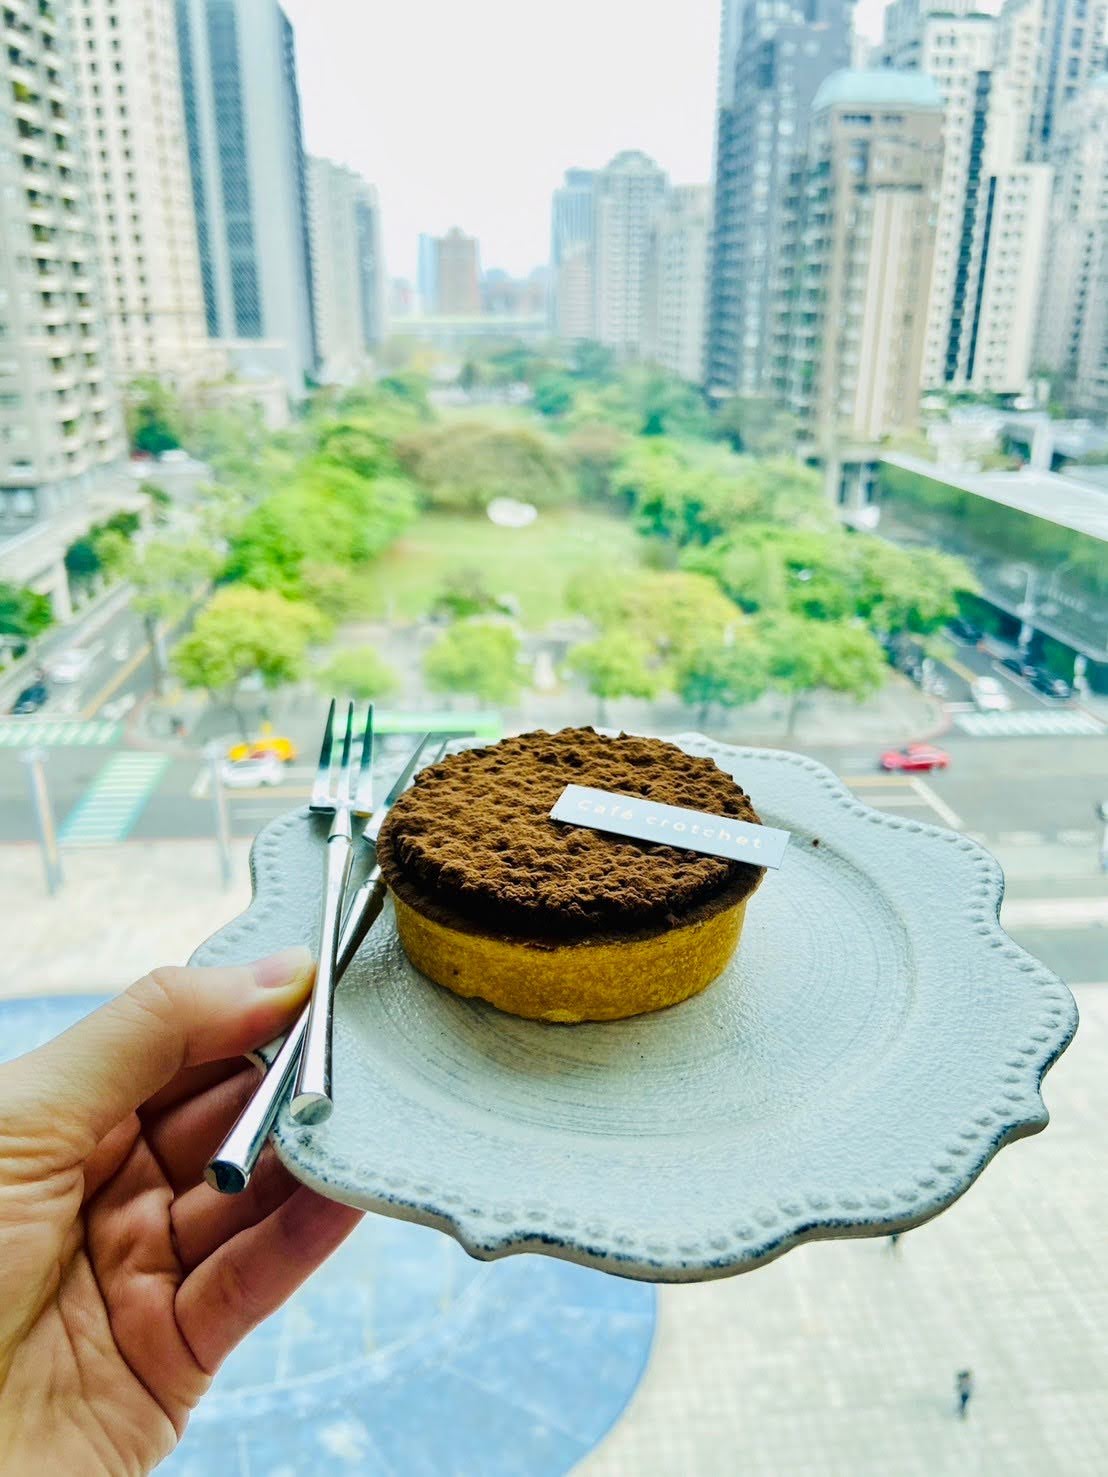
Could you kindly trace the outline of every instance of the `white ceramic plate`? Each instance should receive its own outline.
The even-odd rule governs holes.
[[[564,1026],[520,1020],[444,991],[416,972],[401,951],[388,905],[336,995],[335,1112],[326,1125],[300,1130],[283,1114],[274,1131],[279,1155],[296,1176],[336,1199],[443,1229],[479,1258],[538,1251],[651,1281],[694,1281],[742,1272],[809,1238],[882,1234],[921,1223],[953,1202],[1003,1144],[1046,1126],[1040,1079],[1075,1033],[1077,1009],[1065,985],[1006,936],[996,921],[1004,883],[999,866],[979,845],[955,833],[873,810],[855,801],[829,770],[799,754],[729,747],[690,733],[674,739],[691,753],[710,755],[748,790],[763,820],[793,833],[781,870],[769,873],[750,904],[740,948],[723,976],[698,997],[663,1012],[620,1022]],[[300,809],[271,823],[254,843],[252,907],[197,952],[197,964],[246,960],[295,942],[313,943],[327,822]]]

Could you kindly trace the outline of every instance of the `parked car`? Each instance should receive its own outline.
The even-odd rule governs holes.
[[[939,747],[926,743],[913,743],[901,749],[887,751],[881,756],[880,767],[886,771],[914,772],[948,768],[949,763],[949,755]]]
[[[279,785],[284,777],[284,770],[280,759],[270,752],[263,751],[249,754],[235,761],[225,760],[221,767],[221,777],[224,785],[230,788],[250,788]]]
[[[969,621],[962,618],[957,618],[950,622],[949,631],[957,639],[967,644],[976,646],[983,636],[982,630]]]
[[[980,711],[1007,711],[1012,707],[1011,699],[998,679],[988,676],[981,676],[971,684],[971,695],[975,704]]]
[[[54,681],[65,684],[77,682],[87,673],[92,660],[92,653],[86,649],[72,648],[47,661],[47,672]]]
[[[44,682],[36,682],[21,691],[11,709],[12,715],[28,715],[39,711],[49,698],[49,690]]]
[[[252,740],[238,743],[228,749],[226,758],[233,763],[246,758],[258,757],[263,754],[269,754],[281,762],[291,762],[298,757],[298,748],[293,740],[284,736],[269,734],[263,734]]]
[[[1043,669],[1039,669],[1034,671],[1029,680],[1034,689],[1044,695],[1059,700],[1064,700],[1072,697],[1072,687],[1068,682]]]
[[[1016,656],[1004,658],[1001,662],[1001,666],[1015,675],[1029,682],[1038,670],[1034,664],[1021,657]]]

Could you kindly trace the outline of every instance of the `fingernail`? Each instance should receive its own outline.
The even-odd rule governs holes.
[[[310,953],[302,946],[293,946],[257,961],[251,966],[256,984],[262,988],[279,988],[288,986],[309,973],[313,962]]]

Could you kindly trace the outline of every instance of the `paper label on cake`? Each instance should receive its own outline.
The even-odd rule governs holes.
[[[550,818],[636,839],[650,840],[768,868],[779,868],[791,833],[763,825],[582,786],[568,784],[550,812]]]

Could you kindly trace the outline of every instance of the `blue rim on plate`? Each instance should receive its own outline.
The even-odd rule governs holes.
[[[403,955],[388,906],[337,993],[335,1038],[335,1112],[327,1124],[303,1130],[282,1113],[274,1132],[279,1155],[295,1175],[333,1198],[445,1230],[479,1259],[536,1251],[649,1282],[695,1281],[747,1271],[807,1239],[885,1234],[923,1223],[963,1193],[1001,1146],[1046,1126],[1040,1081],[1077,1029],[1076,1006],[1064,983],[1007,937],[997,921],[1004,880],[996,860],[968,837],[863,806],[826,767],[796,753],[735,747],[687,733],[672,740],[690,752],[710,756],[748,790],[763,821],[793,833],[783,867],[768,876],[750,903],[740,947],[724,974],[700,996],[668,1010],[626,1021],[565,1026],[518,1020],[480,1002],[459,999],[420,976]],[[267,825],[252,849],[254,903],[196,953],[197,964],[246,960],[298,941],[311,944],[318,911],[325,830],[302,809]]]

